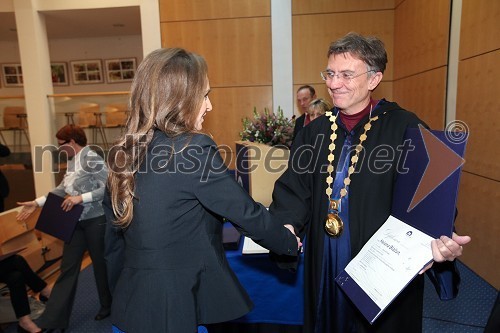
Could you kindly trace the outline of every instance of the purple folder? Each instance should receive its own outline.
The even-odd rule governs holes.
[[[406,130],[405,140],[408,140],[414,149],[408,153],[397,177],[394,190],[391,215],[434,238],[438,238],[442,235],[452,236],[459,183],[467,139],[467,133],[458,133],[438,131],[430,131],[423,128],[415,128]],[[380,308],[346,271],[342,271],[335,279],[339,286],[371,324],[380,316],[385,309]],[[462,140],[452,140],[458,137]]]
[[[392,206],[392,215],[397,218],[436,239],[443,235],[451,237],[453,230],[460,177],[463,164],[459,164],[463,159],[465,152],[467,137],[466,132],[461,140],[455,139],[456,134],[452,132],[421,130],[415,128],[406,130],[405,140],[409,140],[416,149],[408,153],[404,166],[409,172],[397,174]],[[438,174],[437,179],[433,179],[428,174]],[[446,146],[438,147],[439,142],[436,139]],[[431,158],[434,163],[429,163]]]
[[[52,193],[49,193],[46,201],[41,212],[36,225],[35,228],[40,231],[48,234],[62,240],[67,243],[71,240],[73,233],[83,211],[84,207],[81,205],[76,205],[68,212],[64,211],[61,206],[64,200],[65,199]]]

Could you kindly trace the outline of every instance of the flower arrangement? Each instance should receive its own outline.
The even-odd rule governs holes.
[[[289,148],[291,147],[294,125],[294,120],[290,120],[283,115],[283,110],[278,106],[277,115],[265,108],[264,113],[259,115],[254,107],[254,115],[253,120],[246,117],[242,120],[243,124],[243,130],[240,134],[242,140],[247,141],[266,144],[266,145],[275,146],[280,145]]]

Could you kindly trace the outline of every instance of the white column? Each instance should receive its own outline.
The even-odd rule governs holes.
[[[143,0],[140,5],[141,25],[142,42],[143,50],[143,55],[144,57],[153,51],[161,47],[161,32],[160,25],[159,2],[158,0]]]
[[[271,4],[271,20],[272,50],[273,110],[276,111],[279,105],[282,108],[286,117],[291,118],[294,113],[293,73],[292,56],[292,7],[291,0],[270,0]]]
[[[450,33],[449,50],[447,82],[446,103],[445,125],[456,119],[456,113],[458,81],[459,50],[462,3],[462,0],[454,0],[452,3],[452,9]]]
[[[54,93],[51,80],[50,59],[44,16],[38,14],[36,6],[37,0],[14,0],[14,8],[18,37],[21,62],[23,73],[25,100],[31,145],[33,167],[41,171],[34,173],[34,180],[36,195],[44,195],[54,187],[54,176],[52,172],[52,157],[47,155],[43,160],[34,156],[33,143],[49,144],[54,142],[53,133],[53,119],[47,96]],[[35,165],[36,160],[40,160],[41,165]]]

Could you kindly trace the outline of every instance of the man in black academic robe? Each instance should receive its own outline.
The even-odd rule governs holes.
[[[336,120],[337,125],[333,163],[335,171],[346,139],[349,135],[351,142],[349,159],[355,152],[354,147],[358,144],[368,122],[378,116],[369,130],[353,174],[347,187],[348,197],[350,259],[354,257],[368,240],[390,215],[394,182],[400,158],[404,157],[403,138],[407,127],[415,127],[423,122],[414,114],[404,110],[395,103],[382,100],[378,101],[371,99],[371,93],[382,79],[386,58],[382,43],[356,34],[349,34],[331,45],[327,70],[323,74],[335,106],[331,112],[337,115]],[[293,143],[288,168],[275,184],[270,212],[290,224],[305,238],[304,319],[304,332],[422,332],[423,276],[419,276],[407,287],[371,326],[348,299],[345,304],[346,309],[337,308],[332,299],[333,311],[318,306],[326,297],[319,295],[323,279],[330,281],[334,293],[342,293],[333,280],[339,272],[325,278],[323,267],[325,256],[335,256],[339,253],[324,253],[325,233],[324,228],[329,206],[329,199],[326,193],[332,129],[332,124],[328,116],[321,116],[302,130]],[[432,280],[447,280],[448,284],[436,284],[436,288],[442,299],[455,298],[459,277],[451,260],[462,253],[462,245],[471,240],[466,236],[461,237],[454,235],[453,239],[433,240],[433,253],[435,261],[447,261],[435,264],[430,272]],[[370,62],[365,50],[356,50],[356,42],[379,48],[380,60]],[[296,259],[272,256],[281,267],[294,269],[297,264]],[[332,324],[328,329],[321,323],[329,320]],[[377,161],[377,155],[390,153]],[[335,325],[339,322],[343,324],[342,329]],[[344,316],[347,311],[351,316]]]

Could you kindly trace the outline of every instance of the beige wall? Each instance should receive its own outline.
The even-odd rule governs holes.
[[[69,84],[61,86],[54,86],[54,93],[58,94],[88,92],[129,91],[130,87],[130,83],[108,83],[103,76],[103,83],[93,84],[85,84],[75,85],[72,80],[71,74],[70,62],[80,60],[101,60],[101,65],[104,73],[105,59],[128,58],[135,58],[138,64],[143,58],[141,36],[134,36],[107,37],[95,38],[61,39],[51,39],[48,43],[51,62],[65,63],[67,67]],[[8,42],[4,41],[0,41],[0,49],[3,51],[0,54],[0,63],[5,64],[9,63],[14,64],[20,64],[19,46],[16,41]],[[4,82],[0,83],[0,96],[20,96],[24,95],[24,91],[23,87],[5,87]],[[0,105],[0,111],[4,110]]]
[[[292,33],[293,85],[294,92],[302,84],[312,84],[320,97],[329,98],[318,72],[325,69],[327,48],[330,42],[350,31],[379,36],[385,43],[389,59],[388,67],[383,80],[373,96],[396,101],[403,107],[415,112],[434,129],[444,129],[446,116],[452,114],[456,110],[446,110],[449,63],[451,0],[292,0]],[[500,288],[500,271],[490,263],[499,261],[498,240],[499,228],[496,219],[500,212],[498,202],[499,196],[500,160],[494,149],[500,145],[500,103],[498,98],[500,69],[500,0],[463,0],[458,82],[451,82],[452,86],[458,86],[456,118],[465,121],[470,129],[470,138],[459,197],[457,228],[460,234],[471,234],[474,243],[466,247],[463,261],[494,286]],[[259,110],[272,107],[271,28],[270,0],[225,1],[160,0],[162,36],[162,46],[181,46],[200,53],[207,58],[213,91],[214,113],[207,117],[205,126],[219,144],[227,144],[233,148],[241,127],[241,117],[250,115],[255,105]]]
[[[464,121],[469,128],[470,134],[466,155],[466,161],[459,194],[459,214],[457,222],[458,231],[473,236],[473,241],[467,248],[463,256],[463,261],[496,288],[500,289],[500,271],[497,266],[500,261],[499,241],[500,227],[498,220],[500,213],[500,157],[498,153],[500,144],[500,100],[498,94],[500,90],[500,29],[500,0],[463,0],[460,41],[457,107],[456,113],[457,119]]]

